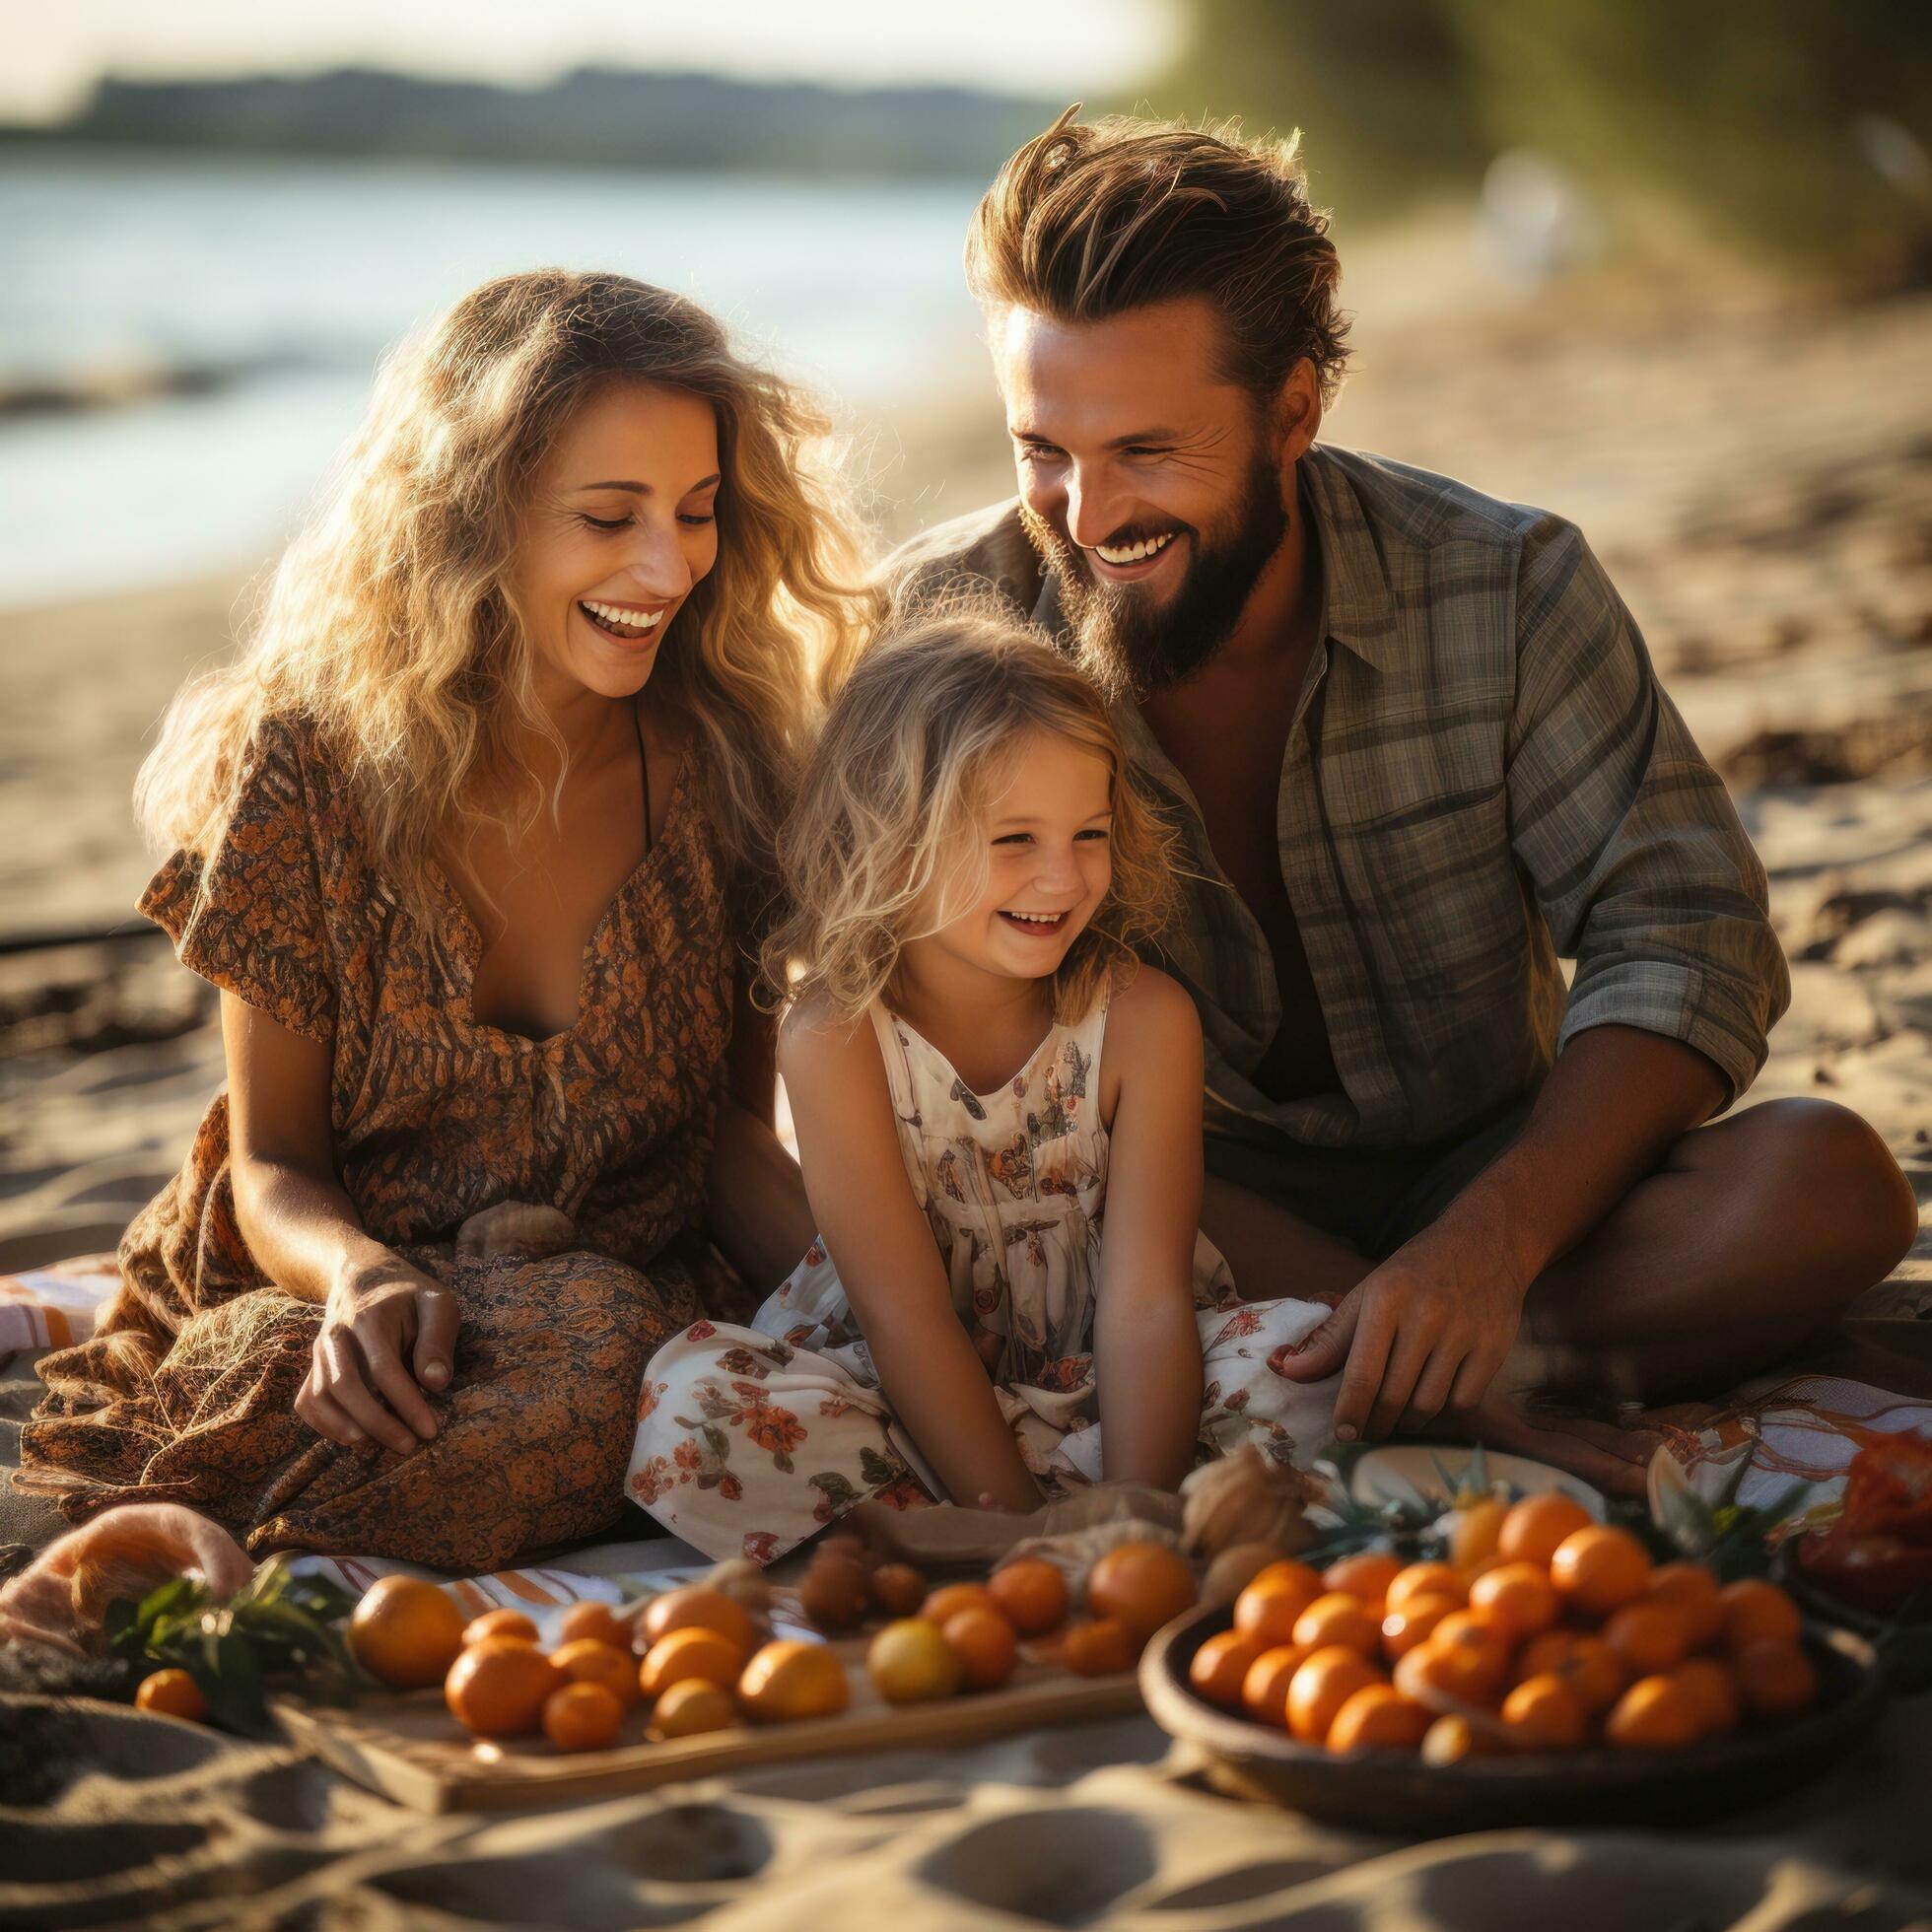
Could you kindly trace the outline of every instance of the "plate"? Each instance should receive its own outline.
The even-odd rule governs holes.
[[[1467,1445],[1432,1446],[1400,1444],[1372,1448],[1356,1459],[1349,1474],[1349,1492],[1356,1501],[1370,1506],[1393,1500],[1436,1500],[1446,1507],[1476,1452]],[[1523,1495],[1555,1490],[1572,1497],[1600,1521],[1605,1516],[1606,1500],[1592,1485],[1566,1473],[1532,1459],[1487,1450],[1484,1452],[1489,1482],[1506,1484]],[[1451,1480],[1445,1487],[1443,1471]]]
[[[1673,1756],[1596,1751],[1484,1759],[1448,1766],[1427,1766],[1412,1753],[1374,1751],[1337,1757],[1208,1704],[1188,1687],[1187,1671],[1202,1642],[1232,1624],[1229,1606],[1192,1612],[1157,1632],[1140,1659],[1140,1688],[1147,1709],[1166,1732],[1202,1751],[1208,1781],[1231,1795],[1274,1802],[1316,1819],[1383,1832],[1423,1835],[1536,1825],[1697,1822],[1741,1810],[1806,1784],[1845,1755],[1872,1728],[1886,1701],[1885,1684],[1870,1644],[1850,1631],[1807,1623],[1802,1640],[1820,1676],[1820,1706],[1803,1716],[1762,1730],[1745,1732]]]

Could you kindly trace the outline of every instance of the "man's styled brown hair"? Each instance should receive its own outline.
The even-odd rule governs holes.
[[[1205,296],[1224,320],[1223,373],[1262,398],[1272,399],[1303,357],[1312,361],[1325,398],[1332,397],[1346,366],[1347,319],[1334,305],[1340,270],[1325,213],[1312,207],[1296,152],[1298,139],[1267,144],[1244,140],[1231,125],[1207,129],[1111,115],[1091,124],[1075,122],[1077,104],[1008,160],[978,206],[966,245],[966,279],[983,309],[1027,308],[1067,322],[1098,321],[1146,304]]]

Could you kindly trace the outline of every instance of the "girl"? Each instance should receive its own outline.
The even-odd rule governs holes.
[[[191,967],[220,987],[229,1074],[183,1166],[122,1241],[122,1284],[94,1341],[41,1363],[49,1394],[23,1438],[23,1477],[78,1519],[114,1501],[188,1503],[263,1552],[283,1548],[380,1554],[457,1570],[492,1568],[527,1546],[589,1533],[619,1511],[638,1380],[655,1347],[700,1312],[711,1188],[733,1259],[775,1280],[810,1233],[793,1166],[769,1129],[773,1071],[762,1026],[732,1021],[746,937],[769,896],[773,839],[804,731],[813,654],[842,655],[867,619],[842,534],[799,464],[815,421],[785,384],[734,358],[716,320],[684,299],[618,276],[545,271],[504,277],[469,294],[387,372],[332,505],[284,560],[252,648],[177,701],[141,781],[147,826],[172,853],[142,902]]]
[[[866,657],[838,698],[779,849],[793,913],[767,943],[766,974],[787,992],[779,1054],[819,1238],[748,1329],[701,1320],[657,1352],[647,1373],[629,1481],[643,1506],[704,1552],[770,1561],[867,1495],[898,1504],[944,1498],[1018,1511],[1101,1478],[1172,1486],[1196,1462],[1253,1438],[1277,1459],[1326,1440],[1329,1395],[1281,1376],[1274,1366],[1328,1315],[1312,1300],[1244,1305],[1198,1224],[1202,1186],[1202,1041],[1191,999],[1132,951],[1159,932],[1169,893],[1166,836],[1138,791],[1099,697],[1047,644],[999,618],[956,607],[930,617]]]

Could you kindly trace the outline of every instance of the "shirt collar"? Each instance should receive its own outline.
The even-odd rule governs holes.
[[[1324,605],[1322,634],[1350,650],[1378,671],[1393,664],[1399,642],[1394,600],[1385,561],[1363,508],[1341,469],[1320,445],[1310,447],[1297,466],[1321,559]]]

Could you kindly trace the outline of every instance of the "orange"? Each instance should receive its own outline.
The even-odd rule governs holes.
[[[603,1603],[586,1602],[573,1605],[560,1621],[559,1647],[581,1640],[591,1639],[627,1654],[631,1653],[634,1625]]]
[[[1388,1658],[1398,1659],[1430,1636],[1443,1620],[1463,1607],[1460,1597],[1427,1593],[1408,1598],[1387,1612],[1381,1625],[1382,1647]]]
[[[1488,1657],[1465,1647],[1441,1645],[1432,1639],[1413,1647],[1395,1664],[1394,1687],[1407,1696],[1433,1709],[1441,1708],[1444,1699],[1473,1704],[1487,1702],[1499,1687],[1499,1672],[1492,1671]]]
[[[621,1729],[625,1706],[611,1690],[599,1683],[570,1682],[552,1692],[543,1705],[541,1719],[543,1733],[560,1751],[573,1752],[606,1749],[615,1741]]]
[[[1008,1681],[1015,1667],[1017,1651],[1014,1627],[996,1611],[968,1609],[947,1620],[940,1633],[960,1662],[965,1689],[976,1690],[994,1689]]]
[[[641,1694],[638,1664],[627,1648],[621,1650],[595,1637],[581,1637],[565,1643],[550,1655],[552,1663],[570,1681],[599,1684],[612,1692],[626,1709],[637,1702]]]
[[[1270,1646],[1290,1643],[1293,1629],[1302,1612],[1322,1594],[1319,1577],[1311,1570],[1307,1574],[1316,1581],[1313,1594],[1304,1594],[1298,1582],[1277,1578],[1274,1584],[1265,1584],[1259,1576],[1236,1596],[1233,1613],[1234,1628],[1255,1636]]]
[[[881,1564],[866,1580],[873,1605],[888,1617],[904,1617],[916,1614],[928,1593],[927,1581],[920,1571],[904,1563]]]
[[[1696,1652],[1716,1642],[1723,1629],[1723,1611],[1718,1583],[1712,1572],[1698,1563],[1676,1561],[1659,1565],[1652,1573],[1643,1600],[1667,1603],[1683,1617],[1690,1651]]]
[[[1546,1631],[1556,1620],[1559,1605],[1549,1575],[1535,1562],[1511,1559],[1482,1574],[1469,1587],[1469,1606],[1493,1612],[1518,1641]]]
[[[1337,1592],[1318,1597],[1297,1619],[1290,1639],[1312,1651],[1334,1643],[1355,1649],[1366,1655],[1376,1655],[1380,1646],[1380,1622],[1356,1597]]]
[[[563,1680],[550,1659],[525,1640],[491,1636],[465,1648],[449,1671],[445,1687],[446,1701],[453,1717],[474,1735],[497,1738],[524,1735],[538,1730],[545,1702]]]
[[[1470,1573],[1498,1556],[1501,1526],[1506,1519],[1508,1507],[1499,1497],[1481,1498],[1453,1512],[1449,1536],[1449,1560],[1458,1571]]]
[[[725,1635],[709,1626],[687,1625],[672,1630],[656,1641],[643,1659],[637,1678],[644,1696],[655,1699],[676,1682],[695,1677],[724,1686],[734,1684],[744,1666],[744,1652]]]
[[[1436,1645],[1471,1649],[1486,1656],[1492,1663],[1498,1684],[1507,1669],[1515,1644],[1514,1634],[1505,1621],[1492,1610],[1478,1606],[1457,1611],[1443,1618],[1430,1634]]]
[[[1689,1749],[1704,1735],[1699,1703],[1694,1692],[1670,1676],[1652,1676],[1640,1680],[1624,1691],[1606,1719],[1604,1737],[1612,1747],[1622,1750],[1676,1752]]]
[[[1631,1680],[1670,1671],[1687,1657],[1690,1648],[1686,1617],[1674,1603],[1645,1595],[1614,1612],[1603,1625],[1602,1636]]]
[[[889,1703],[898,1704],[944,1699],[960,1690],[964,1673],[961,1659],[936,1624],[922,1617],[892,1621],[874,1635],[866,1652],[866,1669],[876,1688]],[[981,1615],[1000,1622],[996,1612],[969,1609],[958,1613],[958,1619]]]
[[[961,1582],[942,1586],[932,1591],[923,1600],[917,1615],[935,1625],[941,1625],[953,1616],[968,1609],[998,1610],[998,1605],[987,1586],[976,1583]]]
[[[1520,1747],[1532,1750],[1565,1751],[1578,1749],[1585,1741],[1587,1726],[1583,1705],[1564,1682],[1552,1674],[1528,1678],[1509,1692],[1501,1707],[1501,1721]]]
[[[1614,1650],[1600,1636],[1558,1629],[1541,1634],[1526,1645],[1518,1661],[1516,1676],[1518,1683],[1540,1675],[1553,1675],[1565,1684],[1590,1716],[1608,1708],[1617,1698],[1627,1680]]]
[[[1292,1558],[1281,1558],[1267,1564],[1250,1579],[1248,1588],[1269,1591],[1282,1590],[1298,1598],[1301,1608],[1323,1593],[1326,1587],[1322,1574],[1310,1566]]]
[[[1691,1658],[1669,1675],[1690,1700],[1696,1712],[1702,1736],[1722,1735],[1736,1729],[1742,1718],[1742,1709],[1735,1680],[1724,1664],[1712,1658]]]
[[[1725,1586],[1719,1593],[1724,1648],[1734,1653],[1759,1642],[1769,1641],[1796,1644],[1803,1624],[1797,1607],[1781,1588],[1760,1579],[1745,1579]]]
[[[1424,1736],[1420,1754],[1423,1761],[1433,1766],[1449,1765],[1477,1756],[1493,1755],[1495,1747],[1491,1740],[1474,1727],[1468,1719],[1459,1715],[1445,1715],[1436,1718]]]
[[[535,1645],[538,1641],[538,1632],[534,1622],[521,1612],[506,1607],[483,1613],[471,1621],[461,1631],[461,1642],[464,1647],[492,1638],[517,1640]]]
[[[347,1642],[358,1663],[385,1686],[399,1690],[425,1688],[442,1681],[463,1646],[464,1634],[462,1614],[442,1588],[420,1579],[396,1575],[381,1578],[362,1597],[350,1619]]]
[[[1391,1749],[1413,1751],[1418,1749],[1432,1722],[1432,1713],[1389,1685],[1373,1684],[1352,1692],[1337,1714],[1326,1739],[1327,1749],[1337,1753],[1367,1749]]]
[[[750,1653],[757,1639],[751,1618],[739,1604],[723,1593],[694,1585],[676,1588],[654,1599],[641,1617],[632,1648],[646,1653],[663,1636],[684,1628],[706,1628],[726,1637],[742,1655]]]
[[[197,1722],[205,1720],[210,1712],[207,1700],[189,1673],[182,1669],[171,1667],[155,1671],[142,1680],[135,1693],[135,1705],[143,1711]]]
[[[1507,1560],[1533,1562],[1548,1570],[1558,1546],[1569,1536],[1594,1522],[1588,1509],[1562,1492],[1552,1491],[1528,1496],[1510,1506],[1502,1522],[1497,1541],[1497,1552]]]
[[[1286,1700],[1287,1727],[1296,1739],[1310,1745],[1324,1744],[1341,1708],[1355,1691],[1383,1681],[1379,1672],[1357,1650],[1334,1645],[1310,1654],[1293,1674]]]
[[[1149,1541],[1119,1544],[1099,1557],[1086,1578],[1086,1604],[1097,1617],[1120,1622],[1140,1642],[1196,1602],[1196,1587],[1191,1567],[1175,1550]]]
[[[1796,1644],[1771,1639],[1748,1644],[1734,1654],[1731,1667],[1741,1702],[1751,1715],[1760,1719],[1792,1716],[1809,1708],[1816,1700],[1818,1685],[1814,1666]]]
[[[1138,1653],[1138,1646],[1124,1625],[1110,1618],[1081,1622],[1069,1629],[1061,1649],[1061,1661],[1067,1670],[1077,1675],[1095,1677],[1129,1670],[1134,1667]]]
[[[1603,1617],[1644,1592],[1652,1572],[1651,1557],[1634,1536],[1616,1526],[1592,1524],[1564,1538],[1550,1562],[1550,1578],[1568,1607],[1589,1617]]]
[[[1042,1558],[1018,1558],[994,1571],[986,1587],[994,1606],[1021,1635],[1038,1635],[1053,1629],[1065,1621],[1069,1608],[1069,1593],[1065,1577],[1057,1566]]]
[[[828,1716],[846,1709],[851,1692],[843,1664],[826,1645],[799,1640],[782,1639],[767,1643],[753,1655],[737,1682],[737,1697],[746,1715],[759,1722],[785,1722]]]
[[[1388,1583],[1385,1601],[1385,1614],[1394,1612],[1412,1597],[1423,1594],[1450,1598],[1458,1608],[1467,1601],[1467,1582],[1459,1571],[1446,1562],[1427,1561],[1409,1564]]]
[[[1340,1558],[1321,1574],[1326,1591],[1353,1596],[1378,1620],[1385,1613],[1387,1588],[1403,1567],[1399,1559],[1385,1552],[1363,1552]]]
[[[671,1686],[654,1707],[647,1735],[657,1742],[729,1728],[737,1718],[731,1695],[723,1688],[702,1679],[685,1679]]]
[[[1189,1668],[1190,1687],[1205,1699],[1230,1711],[1241,1707],[1243,1684],[1250,1668],[1266,1651],[1261,1639],[1250,1634],[1228,1629],[1209,1637],[1194,1655]]]
[[[1247,1669],[1240,1687],[1240,1706],[1251,1719],[1282,1729],[1286,1727],[1286,1699],[1292,1677],[1309,1654],[1302,1646],[1285,1644],[1263,1649]]]

